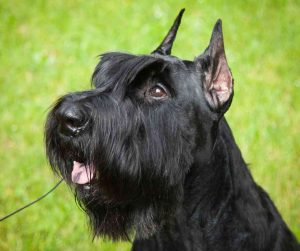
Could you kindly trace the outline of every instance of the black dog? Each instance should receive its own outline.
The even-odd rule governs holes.
[[[170,55],[172,46],[184,9],[179,14],[169,32],[158,48],[149,55],[134,55],[116,52],[103,54],[91,78],[96,89],[64,95],[56,104],[48,116],[46,127],[46,150],[51,165],[66,181],[74,189],[77,199],[88,215],[95,236],[108,236],[114,240],[127,239],[135,232],[134,250],[213,250],[248,250],[259,251],[282,250],[298,250],[299,246],[266,193],[254,182],[235,142],[224,116],[231,103],[233,95],[233,78],[227,63],[224,48],[221,21],[216,22],[208,48],[193,61],[182,60]]]

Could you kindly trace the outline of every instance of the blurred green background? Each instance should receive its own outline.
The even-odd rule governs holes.
[[[34,199],[52,187],[58,181],[51,172],[45,157],[43,142],[43,128],[46,115],[51,104],[60,96],[67,92],[90,88],[90,76],[98,60],[96,56],[103,52],[120,50],[139,54],[151,52],[158,44],[167,31],[180,9],[185,6],[186,10],[172,53],[183,58],[192,59],[207,47],[212,28],[217,18],[222,18],[227,55],[235,80],[235,97],[227,118],[234,132],[237,141],[256,181],[266,189],[286,221],[296,235],[300,238],[300,96],[300,2],[296,0],[284,1],[234,1],[211,0],[207,1],[67,1],[54,0],[48,1],[32,1],[0,0],[0,186],[0,217]],[[126,243],[114,244],[99,240],[92,242],[84,214],[77,206],[71,193],[66,186],[62,185],[52,194],[44,200],[9,219],[0,223],[0,251],[47,250],[81,250],[129,250],[130,244]]]

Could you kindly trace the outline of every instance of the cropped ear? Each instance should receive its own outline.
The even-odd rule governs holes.
[[[207,101],[211,109],[216,112],[225,113],[229,107],[231,103],[233,95],[233,80],[231,72],[227,62],[224,47],[223,35],[222,30],[222,23],[220,19],[216,23],[213,30],[209,46],[208,47],[203,54],[196,58],[196,65],[204,75],[204,77],[202,81],[204,94]]]
[[[172,49],[173,43],[176,37],[177,31],[180,25],[182,16],[185,10],[186,9],[182,9],[179,13],[174,22],[168,33],[164,39],[158,47],[151,53],[153,54],[157,53],[163,55],[170,55]]]

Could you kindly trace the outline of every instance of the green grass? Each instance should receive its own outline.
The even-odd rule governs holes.
[[[62,1],[58,0],[46,1],[10,1],[0,0],[0,164],[1,168],[0,183],[0,217],[34,199],[54,185],[57,180],[51,172],[45,158],[43,143],[43,126],[48,109],[57,97],[67,92],[90,88],[90,76],[97,61],[97,55],[106,51],[120,50],[135,53],[148,53],[157,46],[180,9],[186,6],[186,12],[172,53],[180,57],[191,59],[203,51],[207,46],[212,28],[217,18],[222,17],[227,55],[235,80],[235,97],[227,117],[244,156],[250,167],[256,181],[266,189],[286,221],[299,239],[300,235],[300,82],[299,74],[300,44],[299,20],[300,6],[299,1],[233,1],[212,0],[208,1]],[[130,244],[123,243],[115,244],[98,240],[92,242],[83,212],[77,206],[70,191],[64,184],[50,196],[34,206],[0,224],[0,251],[55,250],[73,251],[80,250],[129,250]]]

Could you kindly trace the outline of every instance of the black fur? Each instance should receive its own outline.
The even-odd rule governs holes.
[[[219,20],[215,26],[209,47],[193,61],[186,61],[169,55],[183,12],[181,11],[163,42],[152,54],[139,56],[117,52],[103,54],[91,78],[95,88],[91,90],[68,94],[59,99],[48,116],[45,133],[47,155],[54,170],[63,177],[74,190],[77,199],[88,215],[94,236],[105,236],[116,240],[123,239],[128,240],[135,233],[134,250],[248,250],[259,251],[280,250],[300,250],[296,240],[289,230],[267,194],[254,182],[235,142],[228,125],[223,115],[230,105],[233,95],[233,80],[225,57],[221,25]],[[71,178],[73,160],[95,168],[89,175],[93,178],[86,184],[75,184]],[[156,90],[164,95],[157,98]]]

